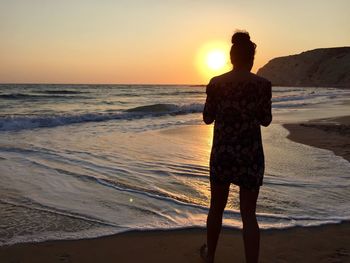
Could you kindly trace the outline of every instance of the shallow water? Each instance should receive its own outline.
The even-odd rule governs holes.
[[[208,163],[213,127],[201,125],[201,112],[205,98],[204,87],[170,86],[93,86],[45,85],[15,86],[1,85],[0,104],[3,110],[0,120],[0,210],[0,241],[2,245],[18,242],[89,237],[110,234],[133,229],[178,228],[193,226],[204,226],[209,202]],[[350,219],[348,208],[350,201],[349,163],[332,152],[292,142],[286,138],[288,132],[280,124],[315,117],[326,117],[339,114],[344,100],[349,99],[349,92],[344,90],[308,88],[287,88],[273,87],[273,105],[274,123],[263,130],[266,164],[265,184],[261,189],[258,206],[259,221],[262,228],[283,228],[297,225],[308,226]],[[237,188],[233,185],[224,221],[227,226],[241,227],[238,209]]]

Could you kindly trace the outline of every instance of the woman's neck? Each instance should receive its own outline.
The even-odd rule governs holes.
[[[234,71],[246,72],[250,72],[252,68],[253,64],[254,63],[244,63],[246,64],[237,65],[233,64],[234,67],[233,68]]]
[[[234,67],[232,71],[234,72],[249,73],[251,70],[251,68],[249,67]]]

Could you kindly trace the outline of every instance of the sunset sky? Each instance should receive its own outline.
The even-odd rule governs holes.
[[[247,30],[258,47],[253,72],[275,57],[293,54],[320,47],[350,46],[350,0],[244,0],[113,0],[0,0],[0,83],[138,83],[153,84],[157,83],[178,84],[205,84],[211,76],[216,73],[205,65],[205,56],[215,47],[229,53],[231,35],[237,29]]]

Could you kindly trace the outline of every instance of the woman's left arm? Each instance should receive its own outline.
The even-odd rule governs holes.
[[[272,119],[271,107],[272,95],[272,89],[271,82],[268,81],[262,85],[261,90],[260,98],[260,102],[258,106],[258,112],[260,124],[265,127],[266,127],[271,123]]]

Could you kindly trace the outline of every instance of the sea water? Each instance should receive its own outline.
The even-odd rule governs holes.
[[[181,85],[69,85],[33,84],[27,85],[1,84],[0,92],[0,245],[22,242],[62,239],[78,239],[112,234],[132,230],[185,228],[190,227],[204,227],[210,198],[208,174],[208,165],[212,136],[212,126],[207,126],[202,123],[201,113],[205,99],[205,87]],[[282,228],[336,223],[350,219],[350,163],[329,151],[293,142],[287,139],[288,131],[282,127],[282,123],[303,121],[314,118],[338,116],[343,109],[344,116],[350,96],[350,91],[331,88],[317,88],[273,87],[273,123],[267,128],[262,129],[266,163],[266,171],[257,206],[258,220],[262,228]],[[232,186],[224,220],[226,226],[241,228],[237,187]]]

